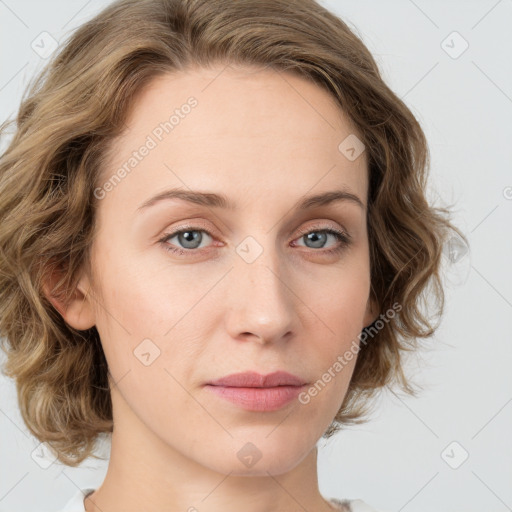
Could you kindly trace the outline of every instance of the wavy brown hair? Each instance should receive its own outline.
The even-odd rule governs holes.
[[[16,117],[1,124],[0,135],[5,136],[10,125],[16,124],[13,136],[0,158],[0,334],[7,357],[3,373],[15,379],[21,416],[32,434],[55,450],[60,461],[74,467],[94,453],[99,436],[112,432],[113,424],[107,365],[96,327],[81,331],[69,326],[43,293],[43,286],[56,269],[62,275],[52,293],[66,300],[75,290],[80,269],[90,267],[89,251],[94,233],[95,214],[98,203],[93,192],[113,139],[122,132],[128,109],[141,89],[158,75],[216,63],[264,67],[301,76],[329,92],[356,127],[367,151],[369,176],[367,222],[370,247],[371,294],[381,313],[399,304],[399,311],[376,329],[374,325],[365,327],[365,339],[370,332],[372,341],[362,343],[346,398],[324,437],[329,437],[345,425],[364,422],[374,395],[379,389],[397,383],[407,394],[417,394],[404,370],[404,354],[418,349],[420,339],[430,337],[438,327],[431,319],[442,314],[444,305],[441,261],[444,243],[452,236],[465,237],[451,222],[449,209],[430,206],[425,197],[429,155],[425,134],[409,108],[387,87],[369,50],[347,24],[313,0],[119,0],[74,31],[37,77],[27,86]],[[434,317],[420,307],[428,295],[437,310]]]

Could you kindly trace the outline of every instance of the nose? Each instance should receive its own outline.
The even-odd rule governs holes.
[[[229,297],[226,309],[227,313],[225,319],[227,331],[233,339],[244,340],[252,340],[262,344],[275,343],[281,340],[288,340],[298,327],[297,308],[297,299],[292,291],[293,287],[282,264],[276,254],[270,254],[265,250],[256,260],[251,263],[237,256],[232,270],[229,274]]]

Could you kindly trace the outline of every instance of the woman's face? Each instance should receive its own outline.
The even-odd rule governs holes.
[[[313,448],[332,421],[345,396],[356,360],[335,364],[356,342],[363,327],[371,323],[369,250],[366,226],[367,168],[366,154],[356,145],[353,128],[326,91],[294,75],[250,68],[239,69],[218,67],[158,76],[138,97],[126,122],[127,131],[116,140],[96,192],[99,205],[92,254],[94,282],[84,276],[80,284],[88,297],[110,370],[115,428],[137,437],[136,445],[185,458],[222,473],[249,475],[278,474],[294,468]],[[291,373],[307,384],[283,404],[277,391],[235,390],[235,399],[246,396],[245,403],[231,402],[206,383],[234,373],[250,371],[265,375],[279,370]],[[307,202],[309,197],[342,191],[357,198]],[[187,195],[210,194],[199,201],[176,196],[151,199],[173,189]],[[326,230],[340,231],[347,243]]]

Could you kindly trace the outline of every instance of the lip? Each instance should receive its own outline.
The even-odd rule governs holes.
[[[307,382],[297,376],[284,371],[276,371],[267,375],[263,375],[253,371],[244,372],[236,373],[206,383],[210,385],[230,387],[251,387],[264,388],[280,386],[302,386]]]
[[[306,385],[305,381],[299,377],[283,371],[278,371],[266,375],[262,375],[256,372],[245,372],[233,374],[205,384],[205,388],[222,398],[248,411],[274,411],[280,409],[291,402],[302,392]]]

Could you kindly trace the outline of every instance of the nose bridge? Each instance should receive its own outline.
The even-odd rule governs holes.
[[[234,261],[234,267],[231,273],[231,292],[230,317],[228,321],[228,328],[233,337],[250,334],[257,336],[264,342],[275,340],[283,336],[293,327],[294,311],[293,295],[286,280],[286,269],[275,243],[271,242],[273,236],[265,236],[266,244],[259,243],[255,238],[249,236],[237,246]]]

